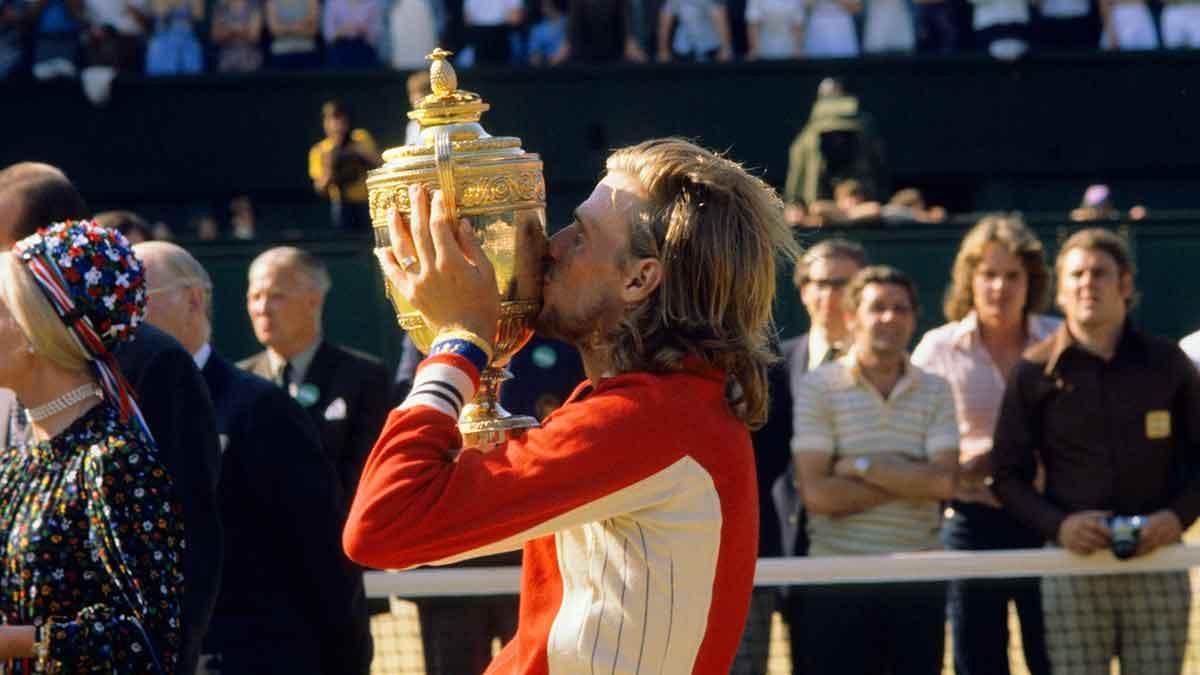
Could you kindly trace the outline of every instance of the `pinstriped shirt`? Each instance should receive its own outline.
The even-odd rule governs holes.
[[[887,399],[859,374],[853,351],[845,357],[805,374],[794,402],[793,453],[820,453],[829,455],[832,463],[842,458],[900,453],[916,462],[928,462],[940,453],[957,453],[958,437],[953,397],[947,381],[910,364]],[[941,518],[939,501],[933,499],[910,499],[893,501],[863,512],[837,516],[809,514],[810,556],[843,555],[929,550],[940,548],[937,536]]]

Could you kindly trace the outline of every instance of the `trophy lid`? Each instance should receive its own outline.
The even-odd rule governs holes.
[[[417,143],[387,149],[382,154],[384,165],[368,173],[367,183],[373,222],[377,211],[393,206],[402,211],[408,208],[406,191],[397,188],[417,182],[436,187],[453,177],[458,206],[470,213],[545,205],[545,189],[539,155],[523,151],[519,137],[491,137],[480,124],[481,115],[491,108],[477,93],[458,89],[458,77],[448,58],[452,53],[438,47],[426,58],[431,61],[430,78],[432,93],[424,97],[408,117],[422,125]],[[440,139],[449,146],[443,148],[444,158],[439,165],[436,145]]]

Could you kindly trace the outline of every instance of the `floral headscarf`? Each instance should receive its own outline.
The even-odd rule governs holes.
[[[13,249],[31,272],[57,313],[88,354],[106,398],[119,409],[122,421],[134,420],[148,440],[152,437],[139,409],[133,391],[121,372],[113,355],[113,349],[121,342],[130,340],[145,316],[146,288],[143,269],[123,235],[86,220],[56,223],[18,242]]]

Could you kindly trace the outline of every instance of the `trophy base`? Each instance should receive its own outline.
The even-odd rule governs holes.
[[[470,403],[464,407],[460,415],[458,426],[463,442],[463,447],[480,447],[505,441],[514,434],[529,428],[539,427],[540,423],[533,417],[521,415],[513,415],[499,405],[499,390],[502,383],[513,376],[504,369],[492,366],[484,370],[480,377],[480,388]]]

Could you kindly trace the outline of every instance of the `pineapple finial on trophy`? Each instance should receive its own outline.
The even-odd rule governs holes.
[[[454,53],[438,47],[425,58],[431,61],[430,73],[431,87],[433,94],[440,97],[457,90],[457,75],[447,58]]]

